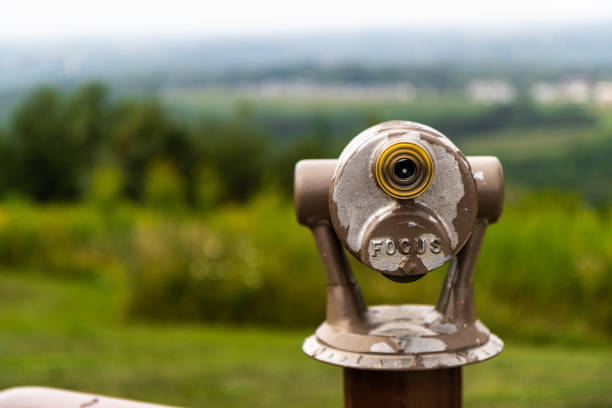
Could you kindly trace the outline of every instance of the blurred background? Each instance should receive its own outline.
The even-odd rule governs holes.
[[[383,120],[399,119],[423,122],[447,134],[467,155],[497,155],[504,165],[507,187],[505,214],[487,233],[475,277],[478,317],[507,342],[506,351],[494,360],[464,369],[467,407],[612,407],[612,189],[612,2],[588,1],[567,5],[549,2],[429,1],[426,5],[387,0],[362,5],[351,2],[228,1],[217,4],[184,0],[170,2],[57,0],[50,2],[23,1],[3,4],[0,19],[0,388],[37,384],[186,406],[331,407],[341,405],[341,370],[312,361],[301,353],[301,342],[325,317],[325,279],[309,230],[296,224],[292,204],[293,165],[302,158],[336,158],[346,143],[360,131]],[[444,269],[408,285],[394,283],[352,262],[368,303],[435,303],[443,281]]]

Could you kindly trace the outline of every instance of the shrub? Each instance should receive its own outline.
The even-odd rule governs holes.
[[[228,205],[202,214],[184,211],[168,216],[165,210],[139,207],[122,203],[109,207],[96,205],[48,206],[33,205],[23,201],[5,202],[0,208],[0,261],[17,269],[36,268],[62,278],[103,278],[120,276],[128,284],[126,310],[129,316],[151,320],[185,320],[312,327],[324,319],[326,283],[323,269],[308,229],[297,224],[292,206],[280,192],[266,191],[244,205]],[[591,209],[576,197],[556,194],[528,195],[507,207],[501,221],[490,228],[485,239],[475,276],[477,308],[481,319],[502,335],[555,336],[590,333],[612,335],[612,228],[611,213]],[[419,281],[404,285],[395,283],[351,260],[356,275],[368,303],[435,303],[442,286],[444,270],[434,271]]]

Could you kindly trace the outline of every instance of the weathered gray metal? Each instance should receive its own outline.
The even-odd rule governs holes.
[[[485,360],[501,353],[503,342],[488,330],[475,316],[472,278],[477,258],[486,228],[500,217],[503,204],[503,175],[501,166],[496,157],[466,157],[444,135],[429,127],[412,122],[391,121],[367,129],[349,143],[338,160],[304,160],[295,165],[295,204],[298,221],[311,229],[327,275],[327,313],[325,322],[304,342],[303,349],[309,356],[327,363],[344,367],[371,370],[400,371],[440,369],[461,366]],[[419,279],[429,272],[450,261],[447,278],[436,306],[416,305],[391,305],[367,307],[343,251],[343,247],[363,263],[394,281],[407,282]],[[404,181],[401,171],[408,174]],[[398,163],[404,166],[398,171]]]
[[[169,406],[127,400],[92,394],[75,392],[43,387],[18,387],[9,389],[0,392],[0,408],[106,408],[174,408]]]

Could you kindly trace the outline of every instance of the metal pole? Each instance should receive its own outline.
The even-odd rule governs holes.
[[[419,408],[462,408],[462,371],[461,367],[447,369],[419,371],[375,371],[344,368],[344,396],[346,408],[406,408],[410,407]]]

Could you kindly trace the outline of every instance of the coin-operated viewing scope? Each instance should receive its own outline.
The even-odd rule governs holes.
[[[475,316],[472,277],[486,227],[500,218],[503,204],[503,175],[500,162],[494,157],[467,157],[443,134],[425,125],[403,121],[390,121],[368,128],[350,142],[337,160],[302,160],[295,167],[295,204],[298,221],[312,230],[328,279],[326,321],[304,342],[303,351],[317,360],[347,368],[366,370],[407,371],[451,368],[485,360],[501,353],[503,342],[488,330]],[[450,261],[446,279],[436,306],[414,305],[390,305],[366,307],[344,253],[343,248],[364,264],[397,283],[413,282]]]

